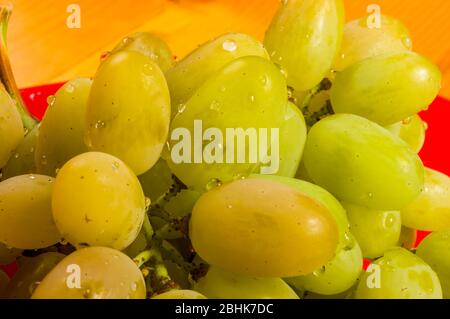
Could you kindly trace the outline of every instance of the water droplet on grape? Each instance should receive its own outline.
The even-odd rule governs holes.
[[[137,289],[137,285],[134,281],[131,285],[131,291],[135,292]]]
[[[180,104],[179,104],[177,109],[178,113],[182,113],[184,112],[186,108],[186,104],[182,104],[184,103]]]
[[[55,171],[55,173],[57,176],[60,171],[60,168],[57,168]]]
[[[411,123],[412,119],[412,117],[407,117],[409,118],[404,119],[402,122],[403,125],[407,125]]]
[[[371,198],[373,198],[373,193],[368,193],[368,197]]]
[[[120,164],[119,163],[115,161],[114,163],[113,161],[112,168],[115,172],[116,171],[120,168]]]
[[[30,174],[29,177],[29,179],[34,180],[37,178],[32,174]]]
[[[20,155],[18,154],[20,153],[15,153],[14,156],[15,159],[18,159]]]
[[[151,199],[147,197],[145,197],[145,208],[147,212],[150,207],[151,205]]]
[[[210,106],[210,110],[217,111],[221,110],[220,109],[220,103],[215,100],[213,101],[212,102]]]
[[[406,48],[410,50],[411,48],[412,50],[412,40],[409,36],[405,36],[402,40],[403,43]]]
[[[75,87],[74,85],[69,83],[69,85],[68,83],[65,89],[67,91],[65,92],[72,93],[75,91]]]
[[[314,276],[319,276],[324,273],[326,269],[325,266],[322,266],[322,267],[315,271],[313,273]]]
[[[213,189],[214,188],[218,187],[222,185],[222,182],[218,179],[214,178],[212,179],[207,183],[206,188],[209,191]]]
[[[96,129],[100,129],[105,127],[106,126],[105,122],[99,120],[99,121],[96,122],[95,127]]]
[[[232,52],[236,51],[237,47],[237,45],[235,41],[231,40],[227,40],[223,42],[222,46],[225,51]]]
[[[65,239],[63,237],[60,241],[60,244],[63,245],[67,245],[68,243],[69,242]]]
[[[150,64],[148,63],[144,65],[143,70],[144,74],[149,75],[153,75],[153,66]]]
[[[55,104],[56,100],[56,96],[52,95],[51,95],[49,96],[48,96],[47,100],[48,106],[53,106]]]
[[[250,98],[250,100],[252,103],[255,102],[255,98],[256,99],[254,95],[251,95]]]

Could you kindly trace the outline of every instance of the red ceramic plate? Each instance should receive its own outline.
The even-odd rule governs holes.
[[[425,145],[420,153],[421,158],[426,166],[444,173],[450,176],[450,141],[449,137],[450,115],[450,102],[442,98],[438,97],[428,110],[421,113],[422,119],[426,121],[428,126]],[[21,90],[22,96],[30,111],[37,119],[42,119],[47,107],[47,100],[48,96],[53,95],[64,83],[57,83],[55,84],[47,85],[25,89]],[[420,231],[419,230],[416,246],[430,233]],[[6,272],[11,276],[16,270],[16,264],[5,267]],[[365,261],[365,269],[368,265],[370,261]]]

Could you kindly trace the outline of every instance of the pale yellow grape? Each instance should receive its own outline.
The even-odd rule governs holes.
[[[288,84],[299,92],[311,89],[320,83],[330,70],[333,62],[340,50],[344,25],[344,6],[342,0],[290,0],[283,1],[266,34],[264,42],[273,62],[279,64],[287,74]]]
[[[348,219],[350,223],[350,230],[355,237],[361,248],[364,257],[371,259],[382,256],[386,251],[398,245],[400,237],[402,225],[401,222],[401,215],[399,211],[389,211],[373,210],[363,207],[345,203],[343,205],[347,212]]]
[[[285,79],[276,67],[268,60],[254,56],[247,56],[232,61],[206,81],[197,92],[187,103],[185,109],[176,116],[171,124],[169,154],[165,154],[172,172],[187,186],[197,191],[205,191],[212,180],[224,182],[246,176],[255,171],[275,172],[278,168],[276,164],[276,149],[266,153],[261,150],[263,145],[270,149],[277,146],[276,140],[272,143],[272,132],[281,127],[287,109],[287,89]],[[260,129],[264,129],[267,135],[260,133]],[[266,157],[272,154],[271,159]]]
[[[24,137],[24,130],[20,114],[16,108],[15,102],[13,100],[6,91],[2,85],[0,85],[0,168],[4,167],[13,153]]]
[[[280,278],[264,278],[252,277],[225,271],[217,267],[213,266],[208,269],[207,274],[194,284],[194,289],[211,299],[298,299],[297,294]]]
[[[175,289],[155,296],[150,299],[192,299],[190,300],[197,299],[207,299],[205,296],[195,291],[191,290],[179,290]]]
[[[42,121],[40,125],[36,147],[35,156],[35,161],[38,172],[50,176],[56,176],[58,170],[69,160],[77,155],[89,151],[84,143],[84,131],[86,123],[86,114],[87,102],[92,83],[92,79],[82,78],[78,78],[68,82],[57,91],[56,95],[49,98],[49,105]]]
[[[17,273],[13,277],[8,286],[7,297],[10,299],[29,299],[31,296],[34,290],[43,278],[66,256],[62,254],[53,252],[48,252],[32,258],[27,257],[23,257],[20,261]]]
[[[432,231],[437,231],[450,229],[450,178],[446,175],[431,169],[427,168],[425,170],[425,184],[422,192],[411,204],[401,210],[402,216],[402,222],[405,226],[419,230]]]
[[[349,235],[350,239],[348,245],[340,249],[334,259],[325,265],[321,267],[309,275],[289,278],[285,279],[288,283],[298,289],[303,289],[312,292],[325,295],[334,295],[345,292],[351,288],[356,282],[362,270],[363,258],[360,247],[353,235]]]
[[[121,250],[127,247],[135,240],[138,235],[143,223],[146,206],[144,194],[137,178],[129,168],[119,159],[104,153],[91,152],[79,155],[66,163],[57,175],[52,199],[53,215],[57,226],[65,240],[77,247],[87,246],[106,246]]]
[[[90,150],[109,153],[121,159],[138,175],[143,174],[155,165],[160,156],[168,135],[170,116],[170,96],[164,75],[158,66],[151,59],[144,55],[133,51],[120,51],[104,61],[99,68],[94,78],[88,102],[87,113],[87,119],[85,135],[87,145]]]
[[[426,128],[426,124],[417,114],[402,121],[387,127],[393,134],[399,137],[407,143],[415,152],[419,153],[423,146],[425,141]]]
[[[450,300],[450,229],[447,230],[433,233],[424,239],[417,249],[417,255],[430,265],[437,274],[440,280],[443,292],[443,297]]]
[[[34,299],[144,299],[146,296],[146,291],[144,279],[142,273],[133,260],[122,253],[113,249],[104,247],[91,247],[78,250],[74,252],[65,258],[51,271],[44,278],[35,291],[32,297]],[[75,278],[79,275],[80,277],[79,288],[76,286],[77,282]]]
[[[304,148],[306,141],[307,130],[305,120],[301,112],[295,104],[289,102],[283,124],[281,125],[279,139],[280,142],[279,157],[280,162],[278,172],[273,175],[276,175],[290,177],[294,177],[298,169],[303,153]]]
[[[164,72],[171,68],[173,63],[173,57],[170,49],[166,43],[162,40],[156,36],[150,33],[146,32],[138,32],[129,35],[121,40],[112,51],[111,54],[126,50],[131,51],[135,51],[141,53],[145,55],[155,62],[161,69]]]
[[[438,276],[427,263],[412,253],[402,248],[396,248],[385,253],[383,257],[375,261],[372,270],[363,274],[356,289],[355,294],[355,299],[442,299],[442,291]]]
[[[8,162],[2,170],[3,175],[2,179],[5,180],[11,177],[32,173],[36,173],[35,157],[36,145],[39,132],[39,124],[34,127],[32,131],[28,133],[15,150],[13,156],[11,156]]]
[[[383,126],[391,125],[428,108],[440,91],[442,75],[438,67],[426,58],[415,53],[406,52],[404,53],[390,54],[373,57],[363,60],[338,73],[331,89],[331,101],[333,109],[336,113],[350,113],[362,116]]]
[[[172,106],[172,117],[175,117],[184,108],[186,103],[192,96],[203,84],[208,79],[230,62],[241,57],[248,56],[258,56],[269,60],[268,53],[260,42],[248,35],[239,33],[227,33],[203,44],[180,61],[172,68],[166,72],[166,76],[170,91]]]
[[[54,179],[50,177],[41,175],[23,175],[14,177],[0,183],[0,242],[10,247],[22,249],[35,249],[44,248],[55,244],[62,239],[53,219],[51,204],[52,191],[54,187]]]
[[[380,15],[380,26],[373,26],[372,16],[366,16],[349,22],[345,25],[342,45],[340,53],[337,57],[333,67],[336,71],[341,71],[350,66],[358,62],[367,58],[389,53],[400,53],[412,50],[412,42],[409,31],[399,20],[385,15]]]
[[[194,207],[190,222],[190,238],[194,248],[201,258],[213,265],[228,271],[259,277],[286,277],[308,274],[330,261],[334,256],[338,242],[338,228],[333,216],[328,210],[311,197],[290,186],[268,180],[251,178],[244,180],[240,179],[213,189],[202,195]]]
[[[409,204],[420,194],[423,184],[424,167],[419,157],[405,142],[394,136],[386,129],[362,117],[349,114],[337,114],[326,118],[315,124],[309,132],[303,158],[308,173],[314,182],[327,190],[340,200],[357,205],[379,210],[399,210]]]

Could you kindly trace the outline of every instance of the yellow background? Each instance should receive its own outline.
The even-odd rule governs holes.
[[[78,76],[92,76],[98,64],[100,54],[112,48],[119,39],[131,32],[144,30],[155,33],[168,42],[175,55],[181,57],[201,43],[222,33],[230,31],[244,32],[261,39],[278,5],[278,0],[10,0],[15,7],[9,32],[9,47],[13,68],[20,87],[63,81]],[[427,56],[440,66],[445,78],[441,95],[450,98],[450,0],[345,0],[348,20],[364,15],[369,4],[375,3],[380,5],[383,14],[392,15],[403,21],[411,31],[415,50]],[[73,2],[81,6],[81,29],[70,29],[66,27],[67,6]]]

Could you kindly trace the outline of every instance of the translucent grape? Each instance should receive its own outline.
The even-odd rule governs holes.
[[[434,233],[424,239],[417,249],[417,255],[430,265],[437,274],[440,280],[443,292],[443,297],[450,300],[450,229],[445,231]]]
[[[450,228],[450,178],[446,175],[428,168],[425,168],[425,185],[420,195],[409,205],[401,210],[402,216],[402,222],[405,226],[416,229],[430,231],[436,231],[445,230]]]
[[[32,258],[24,257],[21,260],[18,271],[11,280],[8,286],[7,297],[11,299],[29,299],[31,296],[35,288],[54,267],[65,257],[63,254],[52,252],[47,252]]]
[[[381,25],[374,27],[370,24],[369,15],[347,23],[344,28],[344,33],[341,51],[334,64],[333,69],[341,71],[354,64],[368,58],[380,55],[406,52],[412,50],[412,43],[409,31],[401,22],[389,16],[381,15],[380,18]]]
[[[309,133],[304,154],[305,166],[310,176],[316,183],[329,191],[339,199],[357,205],[379,210],[399,210],[413,201],[418,195],[423,187],[423,180],[424,168],[422,162],[406,143],[394,136],[390,132],[376,124],[356,115],[339,114],[325,118],[313,126]]]
[[[366,258],[373,259],[382,256],[388,250],[398,245],[400,237],[402,225],[401,222],[401,215],[399,211],[385,211],[373,210],[358,206],[349,204],[344,204],[350,224],[350,230],[360,245],[363,255]]]
[[[32,296],[33,299],[144,299],[146,296],[146,290],[143,275],[132,259],[120,252],[110,248],[102,247],[91,247],[78,250],[74,252],[62,260],[40,283]],[[75,277],[80,275],[79,286]]]
[[[417,114],[404,120],[393,125],[387,127],[388,130],[395,135],[399,137],[407,143],[415,152],[419,153],[423,146],[425,141],[426,125]]]
[[[247,35],[238,33],[227,33],[216,38],[202,45],[179,62],[171,69],[166,72],[167,81],[170,89],[172,105],[172,117],[175,117],[187,102],[202,85],[208,79],[230,62],[238,58],[246,56],[258,56],[269,60],[268,54],[260,42]]]
[[[185,111],[177,115],[172,122],[170,140],[170,156],[167,156],[169,167],[180,180],[189,187],[199,191],[205,191],[207,185],[214,181],[226,182],[241,176],[246,176],[255,170],[276,171],[277,151],[273,150],[261,156],[261,145],[265,146],[270,150],[272,145],[277,146],[275,136],[272,131],[280,128],[286,111],[287,91],[285,80],[277,68],[268,61],[259,57],[243,57],[233,61],[207,80],[204,84],[188,102]],[[266,138],[260,133],[260,129],[266,129]],[[270,153],[274,154],[271,161],[266,160]],[[207,132],[212,133],[209,139],[204,137]],[[261,77],[267,81],[260,81]],[[241,128],[243,134],[238,133]],[[255,146],[260,146],[257,150]]]
[[[337,74],[331,90],[331,100],[333,108],[336,113],[351,113],[365,117],[384,126],[394,124],[427,108],[437,96],[441,86],[441,72],[431,61],[415,53],[407,52],[405,53],[383,55],[369,58],[357,63]]]
[[[170,49],[166,43],[162,40],[156,36],[150,33],[146,32],[139,32],[129,35],[121,40],[112,51],[111,55],[121,51],[135,51],[141,53],[145,55],[158,65],[163,72],[167,71],[168,69],[172,67],[173,61],[173,56]]]
[[[16,107],[15,103],[6,91],[2,85],[0,85],[0,159],[0,168],[4,167],[13,153],[24,137],[24,131],[21,117]]]
[[[298,289],[304,289],[308,291],[324,295],[334,295],[345,292],[351,288],[357,281],[362,270],[363,259],[361,250],[355,238],[350,234],[351,238],[347,247],[342,248],[337,254],[335,258],[330,262],[308,275],[285,279],[288,283]]]
[[[305,120],[301,112],[295,104],[289,102],[283,124],[281,125],[280,134],[280,166],[278,171],[275,175],[290,177],[294,177],[298,169],[303,153],[307,132]]]
[[[375,270],[370,271],[363,274],[355,292],[355,299],[442,299],[442,289],[438,278],[435,272],[421,259],[410,252],[402,248],[396,248],[385,253],[383,257],[374,262]]]
[[[245,180],[240,179],[213,189],[203,195],[195,205],[190,222],[190,238],[194,248],[201,258],[213,265],[229,271],[257,277],[286,277],[308,274],[325,264],[333,258],[338,242],[338,230],[336,222],[330,212],[310,197],[289,186],[267,180],[250,178]]]
[[[65,240],[77,247],[90,246],[106,246],[121,250],[130,245],[137,237],[142,226],[146,207],[144,194],[137,178],[129,168],[120,160],[110,155],[103,153],[90,152],[79,155],[65,164],[56,178],[52,201],[53,215],[57,226]]]
[[[11,156],[8,162],[2,170],[3,180],[5,180],[11,177],[27,174],[36,173],[35,154],[37,139],[39,132],[39,125],[36,125],[32,131],[28,133],[15,150],[13,156]]]
[[[266,34],[264,43],[273,61],[281,66],[286,72],[289,85],[298,91],[305,91],[311,89],[320,83],[330,70],[333,62],[339,51],[342,39],[344,24],[344,6],[342,0],[291,0],[281,5]]]
[[[48,107],[39,129],[35,155],[35,161],[38,172],[50,176],[56,176],[56,171],[62,167],[66,162],[75,156],[88,151],[84,143],[84,132],[86,121],[86,114],[87,102],[92,83],[92,80],[85,78],[78,78],[67,83],[57,92],[51,105]]]
[[[87,112],[86,143],[90,150],[109,153],[121,159],[138,175],[145,173],[158,161],[167,138],[170,118],[170,96],[163,73],[153,61],[144,55],[131,51],[122,51],[113,55],[103,62],[96,73],[89,98]]]
[[[211,266],[205,277],[201,278],[198,282],[194,284],[194,289],[211,299],[298,299],[297,295],[281,278],[262,278],[250,277],[225,271],[217,267]]]
[[[22,249],[36,249],[48,247],[59,242],[61,238],[52,216],[51,199],[54,181],[51,177],[40,175],[23,175],[14,177],[0,183],[0,241],[10,247]]]

